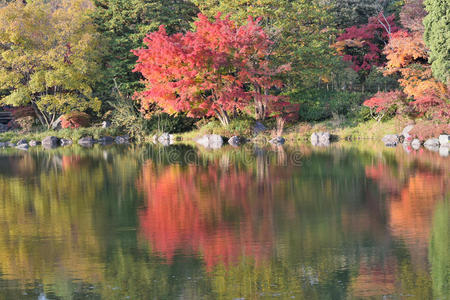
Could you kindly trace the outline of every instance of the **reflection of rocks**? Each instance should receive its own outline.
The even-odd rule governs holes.
[[[399,143],[399,139],[398,135],[394,134],[390,134],[392,135],[385,135],[382,139],[383,143],[387,146],[390,147],[395,147]]]
[[[315,132],[317,133],[313,133],[310,138],[311,144],[314,146],[329,146],[330,144],[330,140],[331,136],[329,132]]]
[[[424,147],[431,151],[438,152],[439,150],[439,139],[435,138],[433,138],[426,140],[424,143]]]
[[[17,144],[16,149],[23,150],[27,150],[29,149],[29,145],[26,143],[19,143],[21,144]]]
[[[95,142],[95,141],[92,137],[88,136],[84,137],[83,137],[78,140],[78,144],[83,147],[92,147]]]
[[[228,141],[228,142],[231,146],[236,147],[243,145],[247,141],[244,137],[238,136],[232,136]]]
[[[57,137],[53,136],[46,136],[42,141],[42,146],[46,148],[55,148],[57,147],[59,143],[59,139]]]
[[[412,148],[415,150],[416,150],[420,149],[421,145],[421,141],[418,139],[414,139],[411,143]]]
[[[158,137],[155,135],[153,138],[154,142],[156,137],[157,137],[157,143],[158,142],[164,146],[168,146],[172,144],[173,144],[174,139],[173,135],[172,135],[168,133],[163,133]]]
[[[411,153],[413,149],[411,145],[405,140],[402,144],[402,146],[405,152],[410,153]]]
[[[205,135],[197,139],[196,142],[206,148],[217,149],[222,147],[223,143],[223,139],[220,135],[212,134],[210,135]]]
[[[114,141],[115,141],[113,137],[109,136],[105,136],[101,137],[98,141],[100,144],[104,145],[108,145],[114,143]]]
[[[64,147],[65,146],[71,145],[73,144],[72,140],[68,139],[64,139],[64,138],[60,140],[60,145]]]
[[[115,139],[116,144],[128,144],[129,142],[129,136],[125,135],[126,136],[117,136]]]
[[[443,157],[448,157],[449,155],[449,147],[441,146],[439,149],[439,155]]]
[[[276,137],[272,139],[268,142],[274,145],[283,145],[285,143],[285,139],[282,137]]]

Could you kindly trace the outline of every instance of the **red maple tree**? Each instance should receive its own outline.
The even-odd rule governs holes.
[[[399,30],[399,27],[396,26],[394,22],[395,16],[393,15],[386,17],[381,12],[378,16],[370,18],[367,24],[360,26],[353,26],[345,29],[345,32],[338,37],[334,46],[339,54],[343,56],[344,61],[348,61],[352,63],[352,68],[358,72],[362,70],[368,71],[374,66],[382,66],[386,62],[382,52],[385,45],[389,40],[391,34]]]
[[[172,35],[167,35],[164,25],[160,27],[159,31],[148,34],[144,41],[147,47],[132,51],[138,58],[138,62],[134,71],[142,74],[145,79],[146,90],[136,95],[141,104],[144,114],[148,115],[148,111],[155,102],[165,111],[171,113],[185,111],[191,116],[216,116],[225,127],[229,122],[229,114],[239,111],[249,112],[253,111],[258,119],[264,119],[277,104],[284,104],[283,97],[272,95],[269,91],[273,88],[282,88],[282,82],[273,78],[278,74],[287,70],[290,66],[284,65],[277,68],[270,67],[270,54],[269,49],[271,42],[259,23],[259,19],[249,18],[247,24],[242,26],[237,26],[227,17],[223,19],[218,15],[214,22],[209,21],[206,16],[199,14],[199,20],[195,22],[196,30],[185,34],[179,33]]]

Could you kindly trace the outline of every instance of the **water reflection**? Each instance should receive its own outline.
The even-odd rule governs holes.
[[[114,147],[106,150],[97,146],[88,150],[77,147],[42,151],[37,149],[26,153],[0,153],[0,299],[36,299],[40,294],[49,299],[60,298],[69,299],[83,297],[111,299],[225,298],[294,297],[302,299],[339,299],[389,296],[395,299],[407,295],[412,299],[445,299],[449,294],[449,222],[450,218],[448,160],[434,156],[406,154],[398,148],[384,151],[337,147],[312,151],[309,147],[223,149],[216,151],[202,151],[184,145],[168,148],[142,147]]]

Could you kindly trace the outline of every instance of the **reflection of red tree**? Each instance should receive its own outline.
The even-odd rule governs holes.
[[[151,162],[146,162],[137,186],[146,194],[147,202],[140,215],[140,222],[143,234],[148,238],[154,251],[160,254],[170,262],[177,251],[187,255],[202,254],[208,270],[221,263],[227,265],[237,261],[241,256],[252,256],[257,261],[267,257],[272,245],[272,234],[271,199],[266,196],[258,198],[256,194],[261,187],[256,184],[251,172],[231,168],[224,171],[213,165],[206,167],[190,166],[184,167],[177,165],[155,167]]]
[[[62,158],[62,169],[64,170],[68,170],[78,166],[81,160],[81,157],[77,155],[63,155]]]
[[[411,174],[405,169],[400,173],[394,173],[392,168],[387,164],[379,163],[378,165],[366,167],[366,176],[375,180],[379,183],[381,189],[388,192],[387,205],[389,218],[388,219],[390,231],[392,235],[403,240],[406,244],[415,263],[423,266],[426,262],[429,237],[433,213],[436,202],[442,199],[448,185],[449,176],[444,172],[432,172],[423,170],[419,170]]]

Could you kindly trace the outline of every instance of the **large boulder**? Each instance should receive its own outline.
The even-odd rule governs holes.
[[[246,138],[239,136],[232,136],[228,141],[229,144],[234,147],[238,147],[242,145],[247,142]]]
[[[314,146],[327,146],[330,144],[331,134],[328,132],[316,132],[312,134],[310,138],[311,144]]]
[[[158,142],[164,146],[168,146],[172,144],[173,144],[174,140],[174,136],[168,133],[162,133],[157,139]]]
[[[269,143],[270,143],[274,145],[283,145],[285,143],[285,139],[282,137],[276,137],[274,138],[270,140],[269,139]]]
[[[27,140],[23,139],[19,140],[16,144],[16,146],[22,145],[23,144],[27,144],[28,146],[28,144]]]
[[[391,134],[389,135],[385,135],[382,139],[383,142],[386,146],[391,147],[396,147],[399,142],[399,136],[395,134]]]
[[[78,140],[78,144],[83,147],[92,147],[96,141],[90,136],[87,136],[83,137]]]
[[[441,147],[450,147],[449,135],[444,134],[439,136],[439,142]]]
[[[267,129],[262,123],[258,122],[256,122],[254,126],[254,130],[253,130],[255,135],[257,135],[262,132],[263,132]]]
[[[430,138],[424,142],[424,147],[431,151],[439,152],[439,148],[440,142],[439,144],[439,139],[435,138]]]
[[[403,130],[401,136],[402,134],[404,141],[409,142],[412,140],[412,135],[411,137],[410,132],[414,127],[414,125],[410,125],[406,126]]]
[[[42,141],[42,146],[46,148],[54,148],[58,147],[59,143],[59,139],[57,137],[53,136],[46,136]]]
[[[205,135],[197,139],[196,142],[206,148],[215,149],[221,148],[223,144],[223,138],[219,135],[213,134],[209,134],[211,135]]]
[[[411,143],[411,147],[415,150],[416,150],[420,149],[421,145],[421,141],[418,139],[414,139]]]
[[[40,141],[32,140],[30,140],[28,144],[30,147],[34,147],[40,145],[41,143]]]

